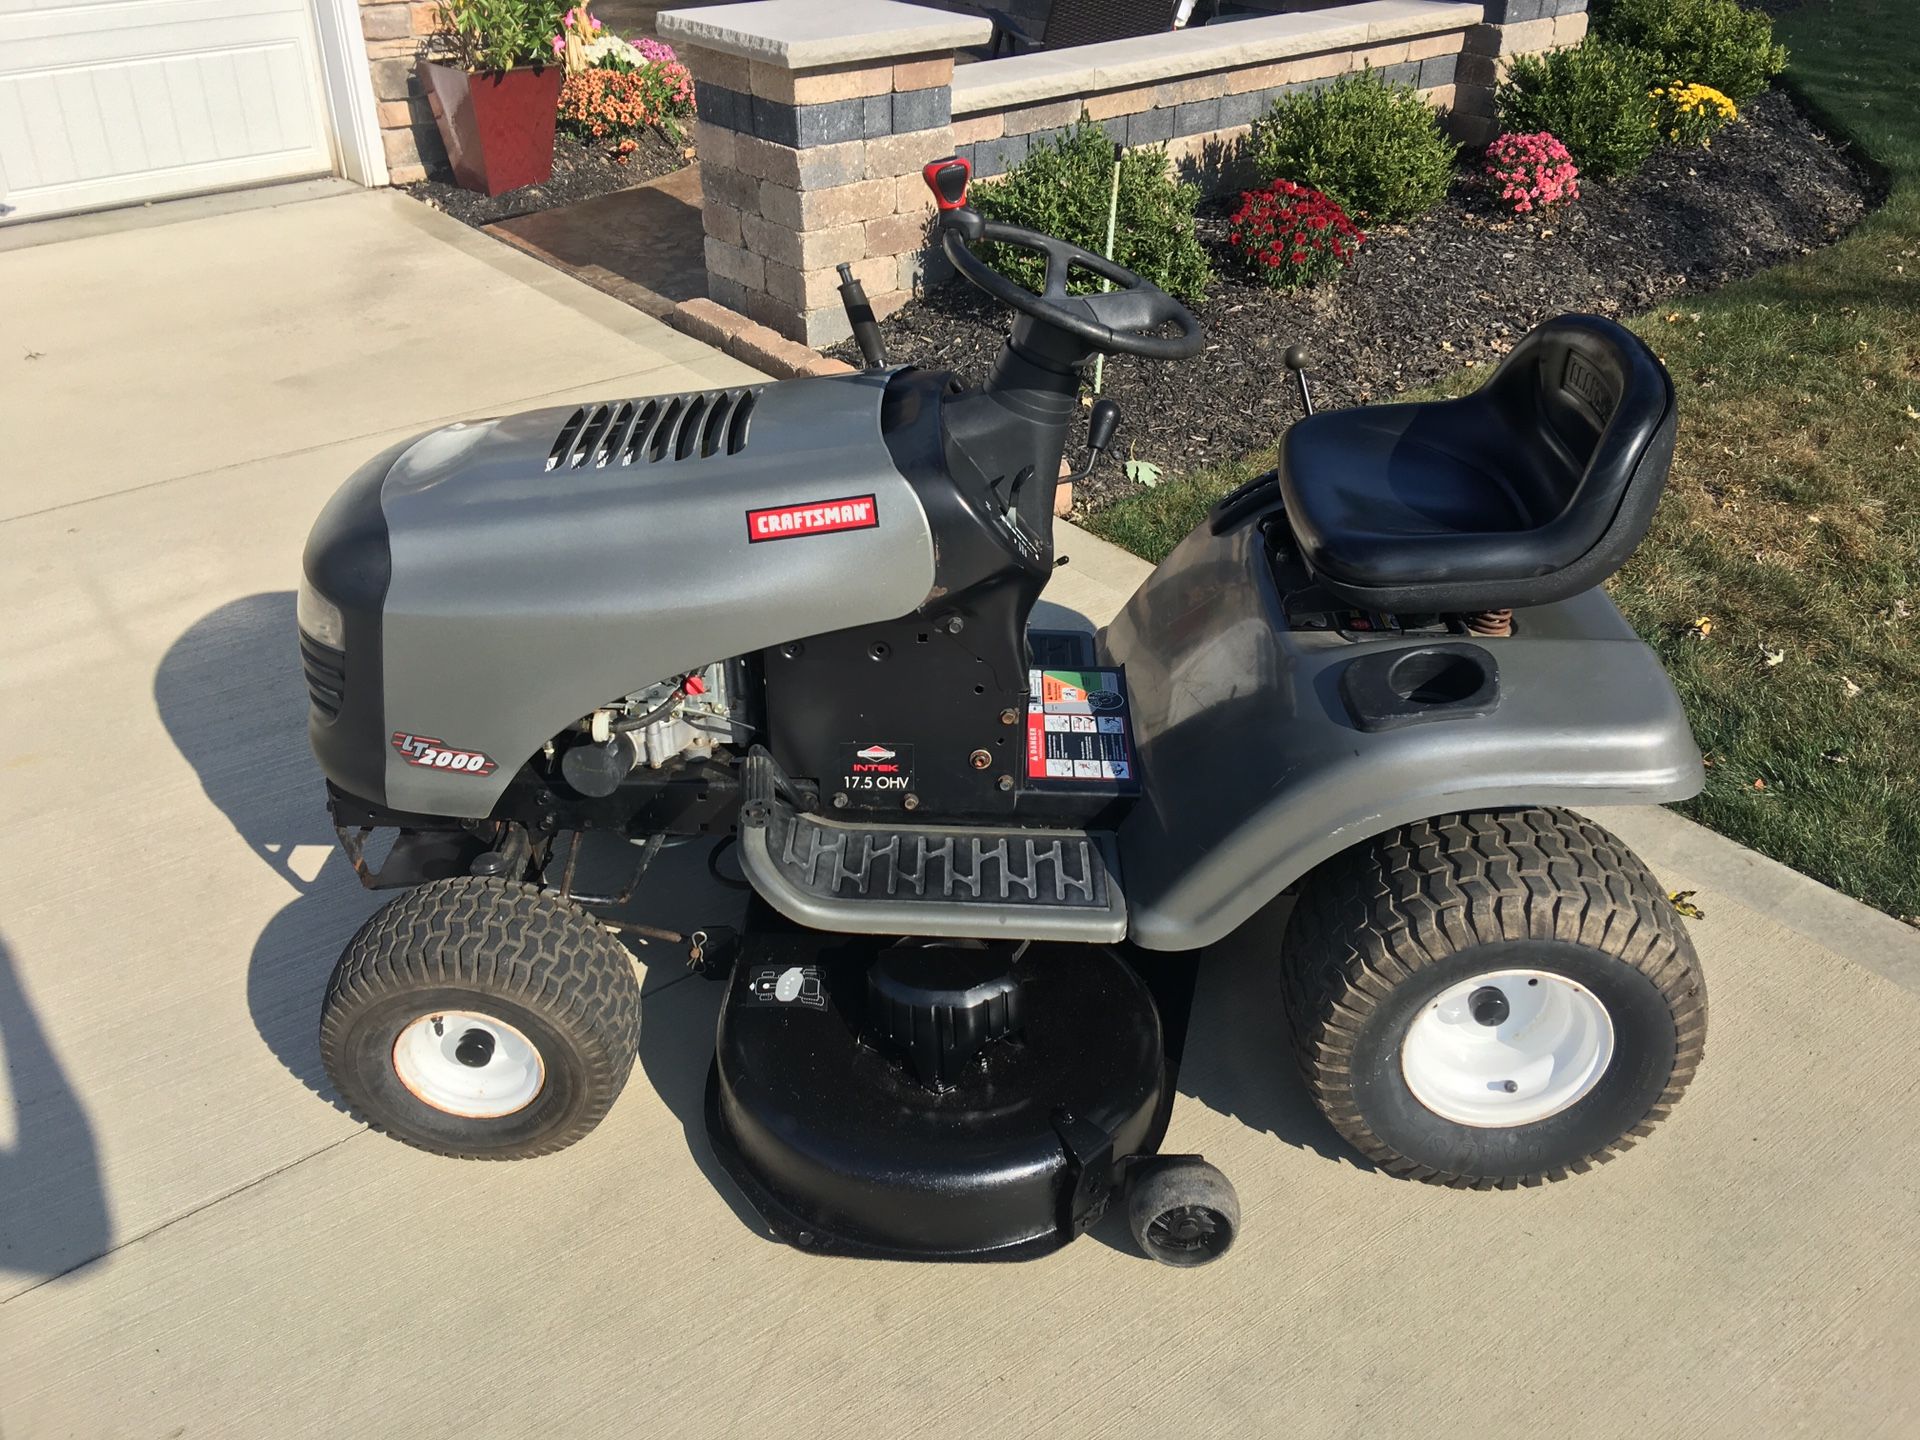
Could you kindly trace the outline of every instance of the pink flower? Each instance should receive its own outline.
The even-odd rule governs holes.
[[[1488,148],[1485,172],[1492,185],[1497,186],[1499,199],[1509,204],[1515,214],[1522,214],[1579,197],[1578,171],[1563,143],[1547,132],[1532,134],[1508,134],[1500,136]]]

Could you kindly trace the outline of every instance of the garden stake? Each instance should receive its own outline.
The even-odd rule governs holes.
[[[1114,159],[1105,247],[1103,251],[1104,258],[1112,261],[1116,234],[1118,197],[1120,188],[1123,147],[1116,143],[1114,150]],[[1096,356],[1093,394],[1101,394],[1103,379],[1104,353]],[[1102,279],[1102,293],[1110,291],[1113,285],[1110,280]]]

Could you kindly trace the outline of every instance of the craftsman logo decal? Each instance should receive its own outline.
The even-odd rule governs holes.
[[[746,511],[746,519],[750,543],[878,527],[876,496],[869,494],[832,500]]]
[[[401,732],[394,732],[391,743],[409,765],[474,776],[486,776],[497,768],[496,762],[481,752],[448,746],[438,739]]]

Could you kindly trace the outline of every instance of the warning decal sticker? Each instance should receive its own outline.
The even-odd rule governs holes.
[[[878,524],[876,496],[870,495],[745,511],[750,544],[855,529],[876,528]]]
[[[1118,671],[1035,670],[1030,672],[1030,697],[1027,721],[1027,777],[1032,780],[1072,781],[1130,785],[1135,778],[1128,728],[1124,684]]]

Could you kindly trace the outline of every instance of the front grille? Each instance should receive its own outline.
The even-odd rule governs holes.
[[[345,698],[345,657],[342,651],[318,642],[302,631],[299,640],[304,675],[312,706],[329,720],[336,718]]]
[[[568,417],[552,446],[544,469],[622,466],[738,454],[746,447],[750,422],[760,391],[756,389],[710,391],[579,408]]]

